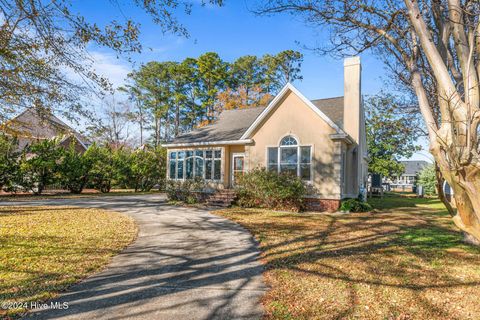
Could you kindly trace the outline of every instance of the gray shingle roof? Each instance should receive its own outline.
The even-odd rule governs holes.
[[[174,139],[172,143],[210,142],[219,141],[236,140],[240,139],[243,134],[265,108],[263,107],[258,107],[254,108],[231,110],[226,110],[221,113],[219,119],[212,124],[199,128],[187,133],[180,135]]]
[[[311,102],[333,121],[338,126],[343,129],[344,105],[344,97],[342,96],[340,97],[328,98],[324,99],[320,99],[312,100]]]
[[[409,160],[407,161],[399,161],[405,166],[405,170],[404,175],[415,175],[421,171],[424,167],[430,165],[430,163],[426,161],[419,161],[413,160]]]
[[[18,136],[19,148],[23,148],[32,141],[38,139],[50,139],[56,137],[61,137],[65,135],[73,134],[76,138],[84,144],[88,146],[88,140],[51,113],[47,111],[38,110],[34,108],[28,108],[17,116],[5,124],[9,132],[11,132]]]
[[[226,110],[222,112],[218,120],[211,124],[194,130],[190,132],[180,135],[171,142],[173,144],[222,141],[239,140],[241,137],[265,108],[266,107],[258,107],[254,108],[230,110]],[[312,103],[324,113],[336,124],[343,129],[343,97],[330,98],[313,100]]]

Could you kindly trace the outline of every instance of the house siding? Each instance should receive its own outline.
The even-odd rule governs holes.
[[[315,210],[333,210],[337,208],[341,199],[347,197],[354,197],[358,195],[359,175],[358,157],[360,156],[357,144],[348,144],[340,140],[332,140],[331,135],[336,133],[335,129],[324,120],[293,92],[289,92],[255,130],[250,137],[253,143],[245,145],[222,145],[214,146],[170,147],[169,151],[177,150],[212,149],[222,149],[221,181],[209,183],[210,187],[219,189],[231,187],[231,158],[233,153],[245,153],[245,170],[249,171],[255,168],[265,168],[267,159],[267,147],[278,147],[281,139],[287,135],[295,136],[301,146],[312,146],[312,178],[309,184],[308,207]]]
[[[231,164],[232,154],[235,153],[245,153],[245,146],[241,145],[230,145],[232,146],[228,146],[224,149],[226,150],[225,155],[226,160],[224,166],[226,179],[225,182],[225,186],[232,186],[231,175]],[[246,171],[249,168],[245,168]]]
[[[345,169],[345,189],[343,193],[342,197],[353,197],[358,191],[358,180],[357,175],[358,177],[357,170],[358,170],[357,165],[357,146],[347,146],[345,149],[345,160],[346,164]]]
[[[322,119],[295,94],[291,92],[282,99],[274,110],[264,119],[262,124],[254,131],[251,137],[255,144],[245,146],[246,160],[248,169],[266,166],[266,155],[268,147],[278,146],[280,139],[287,135],[292,135],[298,139],[300,145],[312,145],[312,183],[313,195],[318,198],[335,200],[341,198],[340,182],[341,176],[341,142],[334,141],[329,137],[336,132],[331,126]]]
[[[334,150],[332,158],[333,158],[332,164],[333,166],[333,179],[336,183],[335,188],[335,198],[337,199],[342,197],[342,176],[343,172],[342,163],[342,157],[343,143],[340,141],[335,141],[334,144]]]

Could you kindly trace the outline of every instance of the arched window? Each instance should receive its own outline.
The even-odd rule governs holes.
[[[276,171],[280,173],[294,175],[298,176],[307,181],[311,181],[311,146],[300,146],[296,138],[290,135],[287,135],[281,139],[278,147],[269,147],[267,151],[267,166],[268,170]]]
[[[297,140],[293,137],[289,135],[281,139],[280,146],[294,146],[298,145],[298,144]]]

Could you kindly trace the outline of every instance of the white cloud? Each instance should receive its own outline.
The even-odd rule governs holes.
[[[118,59],[114,53],[110,53],[98,50],[90,50],[82,64],[89,70],[93,71],[99,76],[101,76],[109,80],[113,87],[115,89],[125,84],[125,80],[129,72],[131,72],[132,68],[129,63],[122,59]],[[87,110],[97,116],[98,116],[106,102],[102,100],[108,98],[110,93],[105,91],[101,91],[99,87],[93,86],[91,91],[87,91],[84,96],[78,97],[85,105]],[[81,76],[73,70],[69,68],[63,68],[64,73],[68,79],[74,82],[86,84],[85,83]],[[116,91],[116,102],[125,100],[125,95]],[[102,96],[101,93],[106,94],[106,96]],[[84,129],[84,125],[81,125],[82,129]]]
[[[112,84],[114,88],[116,88],[123,85],[128,74],[131,70],[131,67],[126,62],[119,59],[113,54],[109,53],[105,53],[98,51],[91,51],[90,55],[93,61],[93,68],[96,73],[108,79]]]
[[[123,85],[128,74],[133,68],[125,61],[116,57],[115,54],[96,51],[89,51],[88,54],[83,63],[87,70],[95,72],[98,76],[101,76],[109,80],[113,87],[116,88]],[[72,69],[67,67],[63,67],[63,72],[68,79],[75,82],[83,83],[82,76]]]

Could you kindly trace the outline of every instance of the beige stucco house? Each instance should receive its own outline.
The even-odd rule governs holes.
[[[344,96],[310,101],[292,85],[288,83],[266,107],[223,111],[215,123],[179,136],[167,145],[169,163],[167,175],[169,179],[189,179],[198,176],[210,181],[211,185],[220,188],[230,188],[234,186],[236,176],[253,168],[260,167],[279,172],[290,172],[301,177],[310,188],[311,193],[306,202],[312,209],[325,210],[337,210],[341,199],[349,197],[357,197],[361,188],[366,182],[367,174],[365,124],[361,93],[361,68],[359,56],[344,60]]]

